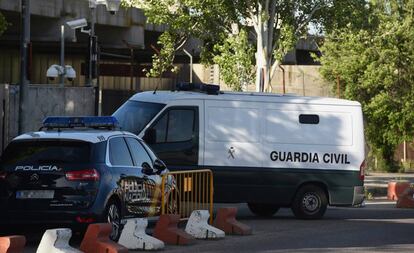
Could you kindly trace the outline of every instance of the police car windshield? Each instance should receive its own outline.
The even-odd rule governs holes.
[[[118,120],[122,130],[134,133],[135,134],[139,134],[144,127],[152,120],[154,116],[160,112],[165,105],[166,104],[151,103],[147,102],[133,101],[129,100],[123,105],[112,115]]]
[[[81,163],[85,163],[89,162],[91,158],[90,154],[91,148],[91,144],[86,142],[78,141],[61,141],[38,140],[34,141],[17,141],[10,143],[4,152],[1,162],[3,166],[12,165],[26,165],[62,163],[68,164]]]

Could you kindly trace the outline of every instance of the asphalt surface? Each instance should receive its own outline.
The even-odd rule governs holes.
[[[267,219],[258,218],[252,215],[245,204],[235,205],[239,208],[238,219],[253,228],[254,233],[250,236],[228,236],[224,239],[217,241],[197,241],[193,244],[188,246],[167,246],[162,252],[174,253],[181,252],[303,252],[414,252],[414,209],[395,209],[395,202],[383,201],[368,201],[365,207],[359,208],[329,208],[326,213],[324,219],[312,221],[300,220],[295,219],[290,209],[281,209],[273,218]],[[15,231],[25,234],[28,238],[28,246],[25,252],[34,253],[43,231],[41,227],[32,227],[28,228],[20,228]],[[74,246],[79,245],[80,235],[71,242]]]

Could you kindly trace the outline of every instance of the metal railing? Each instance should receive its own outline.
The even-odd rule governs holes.
[[[212,223],[213,213],[213,194],[214,190],[213,183],[213,175],[212,170],[204,170],[178,171],[169,172],[163,175],[162,179],[161,190],[162,195],[161,198],[161,214],[179,214],[181,218],[188,218],[191,214],[193,210],[209,210],[210,214],[210,223]]]

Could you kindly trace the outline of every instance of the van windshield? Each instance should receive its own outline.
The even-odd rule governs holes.
[[[154,116],[158,114],[165,106],[165,104],[154,103],[135,101],[130,100],[125,103],[112,115],[118,120],[122,130],[131,132],[135,134],[139,134],[144,127],[152,120]]]

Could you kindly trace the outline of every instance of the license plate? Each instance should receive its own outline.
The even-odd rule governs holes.
[[[23,191],[17,191],[16,194],[16,199],[53,199],[54,195],[54,191],[52,190],[27,190]]]

